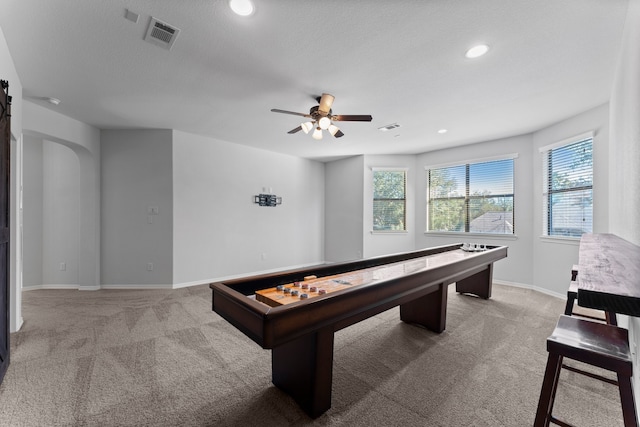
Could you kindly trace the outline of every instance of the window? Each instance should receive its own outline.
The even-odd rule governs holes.
[[[373,231],[406,231],[406,170],[401,170],[373,169]]]
[[[580,237],[584,233],[592,233],[593,223],[593,194],[592,185],[593,181],[592,134],[586,134],[565,142],[541,148],[543,167],[543,235],[550,236]]]
[[[514,234],[514,156],[506,159],[495,160],[444,167],[427,168],[428,189],[427,202],[427,231],[505,234]]]

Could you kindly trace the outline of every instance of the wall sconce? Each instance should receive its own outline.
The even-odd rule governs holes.
[[[254,196],[254,203],[260,206],[265,206],[274,207],[278,205],[282,204],[282,198],[272,194],[261,194]]]

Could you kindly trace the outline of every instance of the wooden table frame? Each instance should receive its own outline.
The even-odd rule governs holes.
[[[401,321],[420,325],[440,334],[446,327],[447,286],[455,282],[457,292],[474,294],[486,299],[491,297],[493,263],[507,256],[507,248],[503,246],[489,246],[486,251],[465,255],[459,260],[432,268],[426,268],[394,279],[377,281],[279,307],[271,307],[247,297],[258,290],[298,281],[311,274],[322,277],[423,257],[441,254],[452,251],[460,251],[461,243],[428,249],[350,262],[322,265],[279,273],[269,274],[211,284],[213,310],[232,324],[263,348],[272,350],[272,383],[291,395],[308,415],[315,419],[331,407],[331,398],[334,332],[399,305]]]

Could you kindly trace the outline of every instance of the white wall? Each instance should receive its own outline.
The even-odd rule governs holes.
[[[543,228],[542,169],[539,148],[590,131],[595,131],[593,142],[593,169],[594,173],[593,194],[593,224],[594,232],[606,232],[608,227],[608,179],[609,119],[608,106],[606,104],[533,133],[533,173],[532,177],[533,193],[533,219],[532,223],[533,265],[533,286],[560,295],[565,295],[571,277],[570,272],[572,265],[578,263],[579,240],[573,239],[545,238],[541,237]]]
[[[9,93],[12,97],[11,138],[11,189],[10,202],[11,206],[10,221],[10,248],[10,299],[9,303],[10,331],[15,332],[22,326],[21,295],[22,278],[21,271],[21,260],[17,255],[22,251],[21,244],[20,228],[21,215],[19,205],[21,174],[21,158],[18,153],[22,151],[22,107],[23,103],[22,94],[22,86],[3,33],[0,27],[0,79],[9,81]]]
[[[66,146],[26,135],[24,139],[23,160],[23,289],[35,289],[50,286],[79,288],[80,216],[80,173],[78,156]],[[65,263],[64,270],[60,270],[60,263]]]
[[[23,288],[40,287],[43,283],[42,267],[43,251],[43,186],[44,182],[43,173],[43,143],[39,138],[25,137],[23,143],[23,170],[28,172],[23,173],[23,247]]]
[[[78,157],[71,149],[63,145],[44,140],[43,143],[41,173],[43,178],[42,193],[42,285],[61,285],[77,288],[79,284],[80,222],[80,172]],[[29,228],[31,224],[25,221],[25,227]],[[32,171],[38,176],[38,170]]]
[[[416,249],[463,242],[508,246],[508,257],[494,264],[494,280],[529,286],[532,282],[532,229],[531,225],[535,211],[532,201],[534,184],[532,177],[532,163],[531,134],[426,153],[417,156],[416,165],[418,171],[416,178]],[[515,236],[496,236],[468,235],[463,233],[449,234],[425,233],[427,228],[426,219],[427,176],[425,168],[448,163],[479,160],[512,154],[518,154],[514,161],[514,183],[515,187],[514,214]]]
[[[101,287],[125,287],[133,285],[140,287],[171,287],[173,274],[173,214],[172,167],[172,130],[102,130],[101,135],[101,154],[102,164],[101,187],[102,224],[101,229],[102,242],[101,253]],[[149,215],[148,207],[158,207],[158,215]],[[149,272],[149,263],[153,263],[153,269]]]
[[[609,156],[609,227],[611,232],[635,244],[640,246],[640,120],[640,0],[630,0],[624,31],[622,47],[619,61],[616,68],[615,79],[610,104],[610,112],[611,140]],[[640,338],[640,318],[629,318],[629,325],[631,349],[634,355],[634,389],[636,405],[640,402],[640,355],[637,349]]]
[[[326,261],[335,262],[359,259],[363,258],[364,248],[363,236],[364,230],[364,183],[363,179],[364,173],[364,156],[355,156],[353,157],[325,163],[325,252],[324,256]]]
[[[9,82],[9,93],[12,97],[12,105],[11,132],[16,140],[20,138],[22,131],[22,102],[22,86],[18,74],[11,56],[9,50],[6,40],[1,28],[0,29],[0,79],[5,80]]]
[[[416,155],[367,155],[364,160],[363,177],[363,190],[360,194],[363,198],[363,249],[365,258],[388,254],[414,250],[415,246],[416,227],[415,214],[416,210],[415,203],[416,198],[415,183],[419,173],[416,168]],[[383,168],[387,167],[407,170],[406,207],[406,232],[373,232],[373,171],[375,167]]]
[[[178,131],[173,131],[173,197],[174,223],[173,234],[174,286],[181,286],[205,282],[225,277],[319,263],[323,261],[324,249],[324,164],[318,162],[251,148]],[[254,196],[263,192],[263,188],[272,189],[272,194],[282,197],[282,204],[275,207],[261,207],[253,202]]]
[[[98,289],[100,285],[100,186],[99,178],[100,172],[100,131],[96,128],[30,102],[23,102],[23,135],[57,143],[72,149],[79,161],[79,217],[78,224],[80,237],[78,255],[78,289],[91,290]],[[31,171],[24,171],[25,175]]]
[[[611,99],[611,145],[609,169],[611,178],[609,189],[610,223],[611,232],[616,234],[640,246],[640,226],[639,222],[640,202],[640,49],[640,0],[631,0],[624,32],[623,44]]]

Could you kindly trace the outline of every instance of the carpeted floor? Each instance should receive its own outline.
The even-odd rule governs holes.
[[[533,422],[547,356],[545,342],[564,306],[564,301],[531,290],[495,285],[492,300],[483,300],[450,291],[446,331],[440,334],[400,322],[397,307],[336,333],[334,363],[332,408],[317,420],[308,419],[291,398],[272,385],[270,351],[262,349],[211,310],[211,291],[205,285],[170,291],[148,290],[105,290],[90,292],[59,290],[30,291],[23,294],[24,328],[11,336],[11,364],[0,390],[0,426],[125,426],[423,426],[530,426]],[[563,370],[554,413],[581,427],[622,425],[618,390],[613,386]]]

